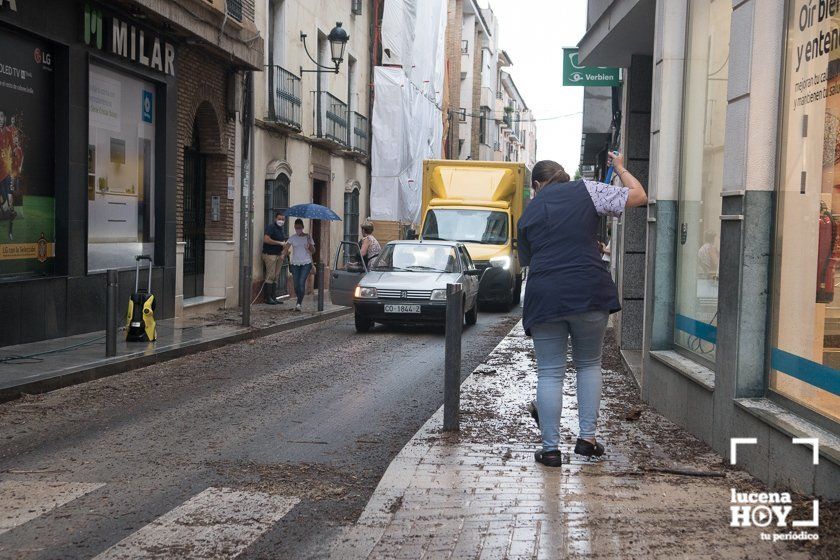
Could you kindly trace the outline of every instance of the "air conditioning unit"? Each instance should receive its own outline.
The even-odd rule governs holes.
[[[362,14],[362,10],[363,0],[352,0],[351,6],[351,10],[352,14],[356,15],[360,15]]]

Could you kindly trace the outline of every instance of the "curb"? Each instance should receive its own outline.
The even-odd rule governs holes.
[[[155,353],[123,356],[91,367],[83,366],[68,369],[54,375],[47,374],[43,379],[38,379],[17,385],[0,388],[0,403],[16,399],[25,393],[34,394],[47,392],[118,374],[189,355],[239,342],[268,336],[300,327],[320,323],[352,313],[352,308],[344,308],[339,310],[321,312],[310,317],[262,328],[254,328],[247,331],[196,342],[175,348],[166,349]]]
[[[436,444],[427,437],[442,430],[443,422],[443,405],[423,425],[397,454],[389,465],[361,514],[355,523],[343,529],[334,541],[328,558],[335,560],[345,560],[349,558],[368,558],[383,534],[396,515],[394,504],[400,503],[418,467],[429,450]],[[474,382],[476,372],[480,372],[486,367],[486,363],[496,354],[502,352],[515,341],[525,336],[521,319],[512,329],[470,374],[461,383],[462,392]],[[357,531],[361,526],[365,531]]]

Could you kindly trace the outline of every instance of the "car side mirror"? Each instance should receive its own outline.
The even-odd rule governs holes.
[[[467,269],[465,274],[468,276],[480,276],[482,272],[479,269],[475,268],[471,268],[473,269]]]

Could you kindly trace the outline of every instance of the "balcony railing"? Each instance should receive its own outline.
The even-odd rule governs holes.
[[[268,67],[269,91],[273,92],[269,99],[269,109],[268,120],[301,131],[301,78],[279,66]]]
[[[242,0],[226,0],[227,10],[227,14],[231,17],[238,21],[242,21],[243,17],[243,4]]]
[[[317,103],[315,105],[316,137],[327,139],[344,147],[349,147],[349,106],[328,92],[322,92],[321,103],[321,123],[318,122]]]
[[[369,122],[367,118],[360,114],[354,111],[352,114],[353,120],[352,149],[363,154],[368,154]]]

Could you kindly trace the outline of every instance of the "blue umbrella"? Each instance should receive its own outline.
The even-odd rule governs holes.
[[[298,217],[307,219],[337,221],[341,221],[341,218],[332,210],[324,206],[312,203],[295,205],[289,208],[284,212],[287,217]]]

